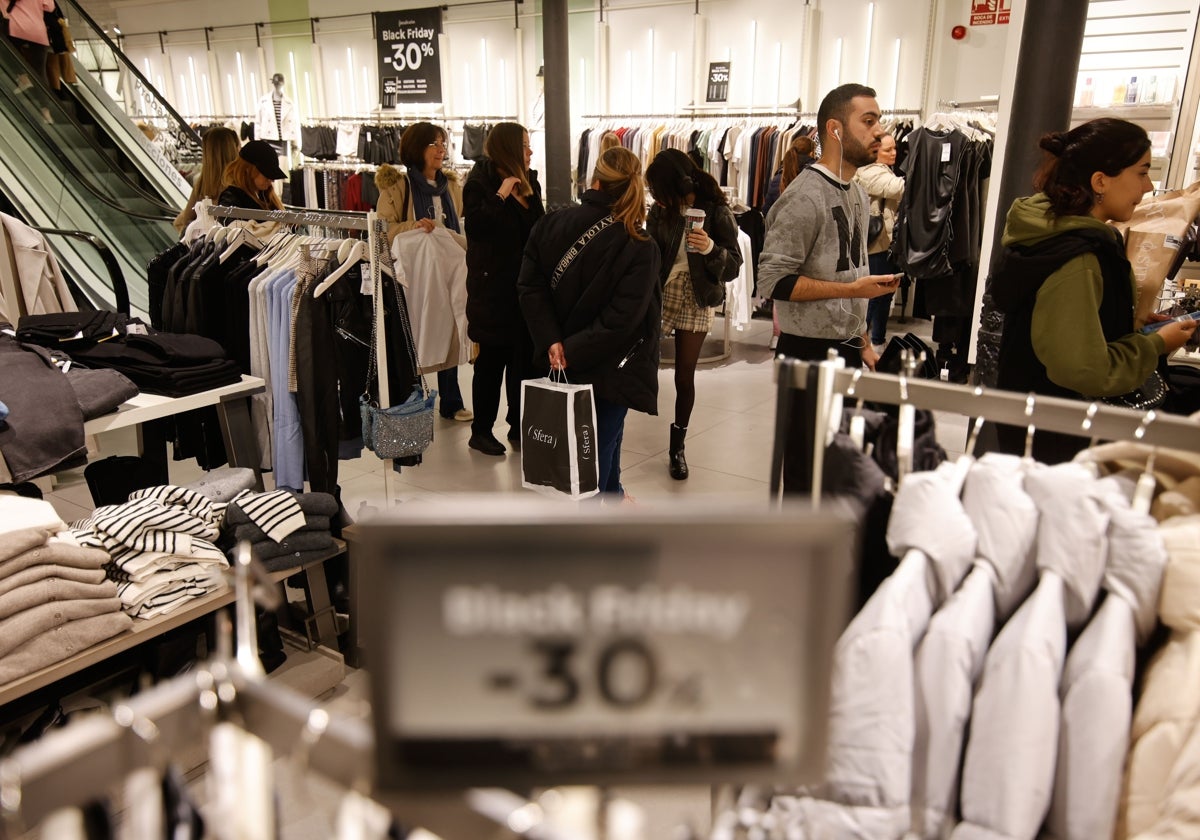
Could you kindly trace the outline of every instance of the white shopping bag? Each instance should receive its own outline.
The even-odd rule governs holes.
[[[596,424],[592,386],[588,384],[573,384],[543,378],[523,381],[521,403],[521,444],[522,486],[552,495],[564,495],[573,499],[587,498],[599,493]]]

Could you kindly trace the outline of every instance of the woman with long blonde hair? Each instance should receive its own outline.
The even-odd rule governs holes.
[[[621,482],[620,454],[626,413],[631,409],[657,415],[659,332],[662,304],[658,249],[645,230],[645,191],[640,160],[628,150],[618,146],[601,153],[589,189],[581,198],[581,204],[549,215],[536,226],[529,240],[517,285],[521,304],[542,368],[566,371],[571,381],[593,384],[600,490],[605,498],[619,500],[626,497]],[[564,268],[560,264],[571,248],[580,249]]]
[[[186,206],[172,223],[181,234],[196,217],[195,206],[198,201],[207,198],[215,203],[225,186],[224,175],[227,165],[239,156],[239,140],[237,134],[229,128],[217,127],[205,132],[202,141],[202,160],[200,173],[194,184]]]

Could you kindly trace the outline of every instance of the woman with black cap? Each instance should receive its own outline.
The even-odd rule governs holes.
[[[237,157],[227,165],[224,174],[224,186],[217,203],[222,206],[256,210],[283,210],[283,204],[274,188],[274,181],[282,180],[285,176],[279,164],[275,150],[266,141],[256,140],[243,145]],[[256,236],[270,235],[278,225],[275,221],[251,226],[247,225]]]

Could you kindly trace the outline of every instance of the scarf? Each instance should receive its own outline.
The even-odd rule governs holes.
[[[448,190],[449,180],[444,172],[438,171],[436,175],[436,185],[432,187],[422,173],[411,173],[409,179],[411,189],[414,212],[414,219],[433,218],[433,195],[441,197],[442,208],[445,218],[446,227],[456,232],[462,232],[456,208]]]

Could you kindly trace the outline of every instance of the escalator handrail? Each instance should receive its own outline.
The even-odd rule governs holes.
[[[127,316],[131,314],[130,301],[127,286],[123,272],[115,255],[109,246],[104,241],[94,234],[85,231],[39,227],[32,228],[40,233],[70,237],[83,241],[93,246],[98,252],[109,274],[112,284],[115,300],[116,311]]]
[[[201,148],[202,142],[200,136],[191,126],[171,105],[156,87],[148,80],[95,20],[74,0],[62,0],[69,6],[87,23],[131,74],[148,90],[153,92],[158,102],[197,147]]]

